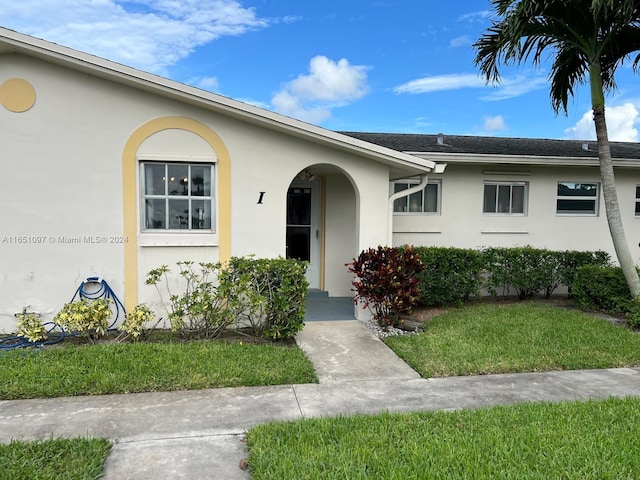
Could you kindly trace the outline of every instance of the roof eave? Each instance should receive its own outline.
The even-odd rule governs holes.
[[[267,110],[142,71],[76,50],[0,27],[0,40],[11,45],[10,51],[25,54],[68,66],[72,65],[74,69],[141,89],[153,92],[255,124],[277,131],[300,137],[347,151],[402,169],[406,169],[407,173],[416,173],[428,172],[435,168],[435,163],[429,160],[360,140]]]
[[[549,156],[517,155],[491,154],[470,154],[434,152],[404,152],[420,158],[428,158],[436,162],[446,162],[462,164],[502,164],[525,165],[558,166],[576,166],[599,167],[599,159],[590,157],[571,157]],[[619,159],[613,158],[613,165],[617,167],[640,167],[640,159]]]

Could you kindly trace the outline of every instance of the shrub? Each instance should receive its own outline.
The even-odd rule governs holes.
[[[508,294],[513,287],[520,299],[528,298],[543,290],[549,297],[559,282],[559,257],[557,253],[542,249],[527,247],[503,248],[488,247],[482,251],[487,271],[487,288],[491,294],[496,295],[501,288],[504,294]]]
[[[602,311],[615,315],[625,315],[632,326],[640,326],[640,306],[637,300],[632,299],[625,277],[620,267],[587,265],[578,269],[573,286],[573,293],[576,304],[580,309]]]
[[[163,277],[169,293],[169,301],[170,309],[168,316],[172,330],[184,336],[203,338],[217,338],[235,320],[229,309],[225,290],[218,288],[218,281],[222,271],[222,263],[209,263],[203,262],[196,264],[190,261],[177,262],[180,276],[184,279],[185,287],[184,292],[179,295],[171,293],[167,276],[170,271],[169,267],[164,265],[147,273],[146,284],[155,286],[162,299],[162,294],[158,286]]]
[[[401,248],[380,246],[376,249],[372,248],[361,252],[358,258],[346,265],[351,273],[355,274],[356,278],[352,281],[356,294],[353,300],[360,300],[364,302],[364,308],[370,308],[374,318],[382,326],[398,326],[401,322],[401,316],[410,312],[417,303],[420,295],[418,275],[424,268],[416,249],[410,246]]]
[[[168,278],[169,268],[164,265],[147,273],[146,284],[155,285],[162,299],[159,284],[164,277],[169,296],[169,319],[173,330],[184,335],[216,338],[233,325],[237,328],[249,327],[255,335],[274,340],[291,338],[302,329],[308,284],[305,277],[306,263],[291,259],[257,259],[242,257],[232,257],[226,269],[219,263],[198,263],[199,268],[192,262],[178,262],[180,274],[185,279],[185,291],[179,295],[170,293]]]
[[[563,251],[559,268],[559,272],[560,282],[567,287],[570,295],[573,290],[573,284],[579,269],[584,266],[591,265],[599,267],[604,267],[611,266],[611,262],[609,254],[603,251]]]
[[[145,304],[139,304],[134,307],[134,309],[126,314],[124,322],[117,328],[121,333],[118,338],[118,340],[123,340],[127,338],[132,338],[134,342],[139,340],[143,333],[147,324],[153,320],[155,316],[154,312]]]
[[[39,319],[36,314],[24,312],[18,315],[17,335],[26,339],[33,343],[41,342],[46,339],[48,335],[46,329]]]
[[[66,303],[54,318],[53,322],[68,331],[78,333],[87,339],[92,342],[98,337],[105,334],[108,328],[108,319],[113,315],[110,307],[111,301],[105,298],[98,298],[90,302],[86,299],[82,299],[72,302]]]
[[[467,300],[472,296],[479,295],[484,280],[483,276],[484,260],[480,252],[476,250],[444,247],[417,247],[417,252],[421,259],[424,269],[419,275],[420,303],[427,306],[458,304]]]
[[[249,326],[254,334],[271,340],[290,339],[304,327],[305,306],[308,284],[305,275],[307,264],[298,260],[281,258],[273,259],[258,259],[243,257],[232,257],[228,269],[222,277],[221,282],[228,293],[231,307],[238,319],[239,326]]]

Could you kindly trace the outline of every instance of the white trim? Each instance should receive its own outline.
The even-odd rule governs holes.
[[[519,155],[458,153],[405,151],[405,153],[421,158],[428,158],[436,162],[446,161],[455,164],[490,164],[513,165],[570,166],[573,167],[582,166],[599,168],[599,159],[596,157],[574,157]],[[640,159],[617,159],[613,158],[613,167],[624,167],[635,168],[640,167]]]
[[[187,155],[165,154],[155,154],[141,153],[136,156],[138,162],[146,162],[155,161],[163,163],[213,163],[217,163],[217,157],[213,156],[193,156]]]
[[[601,184],[597,181],[577,181],[556,181],[556,216],[561,217],[599,217],[600,204]],[[557,188],[559,184],[592,184],[596,186],[596,196],[564,196],[558,194]],[[574,212],[569,212],[559,211],[557,204],[558,200],[570,200],[594,202],[594,211]]]
[[[189,173],[191,171],[190,166],[199,164],[200,162],[189,163],[184,161],[159,161],[155,156],[150,160],[137,160],[138,194],[137,193],[138,202],[138,229],[139,235],[154,234],[180,236],[184,235],[186,239],[191,234],[195,234],[199,236],[203,234],[217,235],[219,214],[218,209],[217,184],[217,177],[216,164],[212,164],[208,162],[202,164],[209,167],[211,172],[211,190],[210,195],[201,197],[189,195],[185,196],[171,196],[167,193],[160,195],[146,195],[143,172],[146,165],[155,163],[159,165],[164,165],[166,169],[168,165],[186,165]],[[166,201],[170,199],[190,202],[194,200],[199,201],[209,201],[211,205],[211,228],[207,229],[175,229],[167,228],[163,229],[153,228],[146,228],[142,223],[146,219],[145,210],[145,200],[155,198]],[[169,157],[178,158],[189,158],[186,156],[181,156],[169,155]],[[165,215],[165,221],[169,224],[168,209]],[[141,158],[148,155],[140,155]],[[191,242],[196,241],[192,238]],[[189,219],[188,224],[192,221]]]
[[[482,216],[507,216],[514,217],[521,216],[523,217],[528,216],[528,213],[529,182],[525,181],[497,180],[483,180],[482,212]],[[498,187],[507,185],[508,187],[520,186],[524,187],[523,200],[523,212],[505,212],[493,211],[487,212],[484,210],[485,204],[485,194],[487,185],[494,185]],[[497,209],[497,204],[499,197],[499,187],[496,190],[496,211]],[[512,204],[512,194],[513,190],[511,187],[510,196],[510,201],[509,210],[511,210]]]
[[[197,232],[191,231],[183,233],[175,233],[171,230],[166,230],[168,231],[159,233],[143,232],[138,235],[138,245],[142,247],[165,247],[169,246],[173,247],[196,246],[218,246],[219,242],[218,235],[209,231],[201,232]]]

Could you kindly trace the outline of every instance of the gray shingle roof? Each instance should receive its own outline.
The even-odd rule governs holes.
[[[362,132],[338,132],[348,136],[403,152],[412,152],[490,155],[505,155],[524,156],[598,158],[596,141],[538,139],[472,136],[450,135],[442,135],[442,143],[438,142],[438,135],[427,134],[370,133]],[[616,159],[640,159],[640,143],[630,142],[611,142],[612,157]],[[588,145],[588,150],[583,148],[584,144]]]

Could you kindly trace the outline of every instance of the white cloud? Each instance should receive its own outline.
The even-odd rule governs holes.
[[[394,92],[398,94],[406,93],[413,94],[428,93],[442,91],[454,90],[464,88],[480,88],[485,89],[490,88],[494,90],[491,93],[482,97],[481,100],[490,101],[503,100],[523,95],[531,91],[547,87],[548,83],[545,77],[539,76],[530,77],[523,75],[519,75],[507,78],[502,78],[501,83],[495,87],[487,86],[486,81],[479,74],[444,74],[446,75],[429,76],[410,81],[393,88]]]
[[[311,59],[309,66],[309,74],[299,76],[295,79],[285,84],[273,97],[271,102],[275,110],[286,115],[313,123],[320,123],[327,119],[331,116],[331,109],[345,105],[361,98],[368,92],[367,76],[366,71],[369,67],[352,65],[345,58],[336,62],[324,56],[319,55]]]
[[[458,22],[477,23],[484,23],[488,19],[493,17],[492,11],[488,10],[478,11],[463,15],[458,18]]]
[[[613,107],[607,107],[605,111],[606,116],[608,136],[610,141],[637,142],[639,139],[639,134],[635,124],[639,114],[637,107],[632,103],[625,103],[625,104]],[[595,140],[596,137],[592,111],[588,110],[583,116],[573,127],[565,129],[565,135],[571,139],[588,140]]]
[[[549,85],[547,77],[539,76],[530,77],[523,75],[518,75],[508,78],[502,78],[501,83],[493,87],[488,87],[495,89],[490,94],[483,97],[480,99],[487,101],[499,101],[521,96],[532,91],[548,88]]]
[[[485,87],[485,81],[479,75],[473,74],[446,74],[448,75],[428,76],[408,82],[393,88],[394,92],[400,94],[405,93],[416,94],[459,89],[462,88],[481,88]]]
[[[506,130],[507,128],[504,118],[500,115],[496,116],[488,117],[483,117],[483,130],[487,132],[493,132],[497,131]]]
[[[259,18],[253,8],[245,8],[236,0],[21,0],[14,2],[5,2],[0,11],[0,24],[9,28],[148,71],[162,73],[169,66],[188,56],[195,48],[210,42],[222,36],[239,35],[253,29],[263,28],[270,24],[268,20]]]
[[[460,36],[455,38],[451,40],[450,45],[450,47],[456,48],[461,47],[466,47],[470,45],[471,45],[472,41],[469,36],[464,35],[466,36]]]

